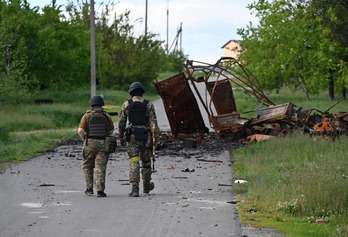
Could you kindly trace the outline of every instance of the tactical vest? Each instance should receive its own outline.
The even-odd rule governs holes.
[[[128,108],[128,119],[130,123],[134,126],[141,125],[145,125],[148,123],[147,110],[147,106],[148,102],[149,101],[145,100],[142,102],[133,102],[131,98],[128,102],[129,103]]]
[[[88,127],[89,127],[87,135],[88,138],[100,139],[104,139],[109,136],[108,129],[108,124],[109,122],[106,116],[103,112],[99,113],[89,111],[88,114]]]

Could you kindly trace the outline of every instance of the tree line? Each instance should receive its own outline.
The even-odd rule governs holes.
[[[310,94],[314,94],[322,90],[328,90],[330,100],[335,99],[335,93],[341,93],[345,99],[348,86],[348,0],[343,0],[260,0],[248,5],[249,10],[259,18],[259,22],[256,26],[251,23],[244,28],[238,29],[238,33],[242,38],[242,45],[244,49],[239,59],[246,63],[251,71],[256,75],[265,89],[273,89],[278,90],[284,86],[294,86],[302,91],[306,98],[310,100]]]
[[[90,28],[89,1],[81,2],[69,2],[65,8],[56,5],[55,1],[41,9],[36,6],[32,8],[26,0],[0,0],[0,104],[24,102],[34,93],[47,88],[66,90],[83,86],[88,87],[90,83]],[[186,56],[182,51],[175,51],[167,55],[165,51],[164,42],[158,39],[157,35],[151,32],[141,36],[135,37],[132,25],[129,20],[130,12],[126,11],[120,14],[112,14],[114,4],[104,4],[98,7],[102,9],[96,16],[96,24],[95,29],[96,33],[96,74],[98,86],[117,89],[125,88],[134,81],[139,81],[146,86],[152,83],[161,71],[182,71]]]

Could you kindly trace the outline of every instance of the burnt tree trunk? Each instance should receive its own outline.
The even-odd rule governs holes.
[[[342,90],[342,95],[344,100],[346,100],[346,95],[347,91],[345,85],[343,85]]]

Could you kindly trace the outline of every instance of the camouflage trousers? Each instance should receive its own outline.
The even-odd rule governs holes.
[[[88,145],[86,145],[86,140],[83,146],[83,170],[87,188],[93,188],[93,179],[95,182],[95,186],[97,191],[104,191],[105,187],[105,182],[106,170],[109,154],[105,152],[105,147],[104,140],[88,139]]]
[[[151,164],[152,150],[145,147],[145,141],[136,141],[134,137],[134,135],[131,135],[127,150],[128,154],[130,158],[130,170],[129,175],[130,183],[132,183],[132,185],[136,185],[138,186],[140,182],[140,160],[142,163],[142,179],[144,183],[149,183],[151,179]]]

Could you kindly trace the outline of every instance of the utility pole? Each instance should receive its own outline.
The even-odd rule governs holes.
[[[148,0],[146,0],[145,13],[145,38],[147,35],[147,19],[148,5]]]
[[[168,44],[169,38],[168,30],[169,26],[169,0],[167,0],[167,30],[166,34],[167,32],[166,38],[167,36],[167,41],[166,48],[167,56],[169,53],[169,47],[168,49],[169,44],[168,46],[169,42]]]
[[[94,0],[90,0],[90,35],[91,59],[91,96],[92,96],[96,94],[96,65],[95,46],[95,23],[94,5]]]

